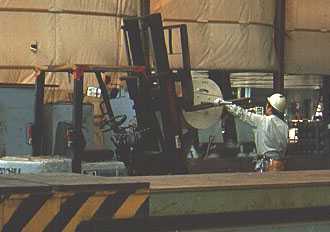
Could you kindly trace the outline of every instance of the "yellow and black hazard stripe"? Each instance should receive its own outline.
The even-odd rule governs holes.
[[[32,194],[16,194],[5,196],[0,203],[2,214],[1,226],[3,231],[57,231],[74,231],[82,222],[87,221],[101,219],[125,219],[139,217],[144,217],[148,216],[149,189],[139,189],[134,191],[113,191],[91,192],[82,192],[78,193],[68,192],[63,192]]]

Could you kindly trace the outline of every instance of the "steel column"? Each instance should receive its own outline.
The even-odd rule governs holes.
[[[330,91],[329,93],[330,85],[330,76],[327,76],[323,77],[321,93],[322,97],[323,105],[323,120],[328,121],[330,121]]]
[[[81,68],[77,68],[73,73],[74,79],[73,103],[72,117],[73,131],[73,141],[72,145],[73,153],[72,167],[72,171],[76,173],[81,173],[81,154],[83,150],[84,146],[84,138],[82,132],[82,125],[83,103],[83,88],[84,76],[84,72]]]
[[[279,93],[284,93],[284,78],[285,66],[284,62],[285,50],[285,41],[286,7],[286,0],[276,0],[276,6],[275,27],[275,34],[274,32],[275,40],[276,58],[277,64],[277,68],[275,72],[273,74],[273,91]]]
[[[34,115],[34,121],[32,133],[32,151],[33,155],[41,155],[42,153],[42,143],[43,139],[42,126],[42,120],[44,96],[45,78],[45,71],[39,71],[36,73],[35,88],[35,94]]]

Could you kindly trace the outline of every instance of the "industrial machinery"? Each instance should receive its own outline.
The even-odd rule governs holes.
[[[79,173],[84,172],[83,166],[85,166],[85,172],[90,173],[97,174],[92,167],[96,168],[99,164],[103,167],[98,172],[106,172],[105,166],[117,168],[119,173],[127,173],[124,169],[124,165],[117,162],[114,166],[113,163],[96,163],[98,161],[110,161],[113,157],[113,151],[109,150],[85,150],[86,146],[90,143],[92,131],[88,133],[83,133],[84,130],[88,132],[92,127],[88,126],[92,121],[92,117],[89,118],[89,123],[83,123],[83,114],[90,111],[87,104],[84,106],[83,102],[84,92],[83,87],[84,73],[94,73],[101,90],[101,95],[103,100],[102,105],[104,107],[103,114],[103,120],[100,127],[104,130],[112,130],[117,133],[120,133],[122,129],[120,126],[126,119],[126,115],[119,115],[115,116],[110,105],[110,100],[106,86],[102,78],[101,73],[106,72],[118,72],[118,71],[135,73],[140,71],[138,69],[126,67],[115,67],[95,65],[70,65],[66,66],[48,66],[36,67],[36,87],[35,115],[32,133],[32,139],[33,155],[37,156],[44,155],[45,145],[50,145],[51,153],[55,153],[72,158],[72,171]],[[46,72],[65,72],[74,75],[73,103],[69,105],[55,105],[49,106],[44,104],[44,92]],[[65,108],[68,113],[59,115],[52,113],[59,107]],[[51,120],[49,124],[53,124],[48,130],[44,120]],[[90,162],[82,166],[82,161]],[[57,143],[57,138],[64,138]],[[47,140],[46,138],[51,138],[51,141]],[[43,116],[48,115],[46,119]]]
[[[129,65],[146,67],[144,75],[122,78],[126,80],[131,99],[134,101],[134,107],[136,112],[138,128],[144,129],[148,131],[140,140],[139,145],[134,147],[134,168],[138,174],[148,174],[187,173],[187,162],[186,158],[191,146],[198,143],[197,129],[204,129],[209,128],[219,122],[224,106],[215,106],[213,102],[217,98],[229,97],[222,95],[221,86],[210,79],[204,78],[193,79],[191,75],[190,56],[189,50],[187,29],[186,25],[163,26],[160,13],[143,17],[128,18],[124,20],[123,30],[125,37]],[[181,57],[181,68],[174,69],[170,68],[169,55],[174,54],[173,47],[174,32],[178,34],[181,51],[175,51],[175,55]],[[152,65],[149,61],[149,51],[151,51]],[[142,41],[150,41],[150,47]]]
[[[198,143],[198,129],[206,129],[219,122],[224,106],[215,106],[213,102],[217,98],[223,98],[220,86],[210,79],[197,78],[193,80],[191,73],[187,29],[186,25],[163,26],[160,14],[155,14],[144,17],[128,18],[124,19],[123,30],[126,43],[129,67],[112,67],[105,65],[93,65],[75,64],[59,66],[35,66],[35,97],[33,122],[27,131],[29,136],[29,142],[32,149],[29,153],[35,156],[49,155],[50,157],[56,155],[72,159],[72,171],[81,173],[83,162],[94,163],[100,161],[106,162],[112,161],[114,156],[128,168],[130,174],[135,175],[163,174],[174,173],[188,173],[186,160],[191,146]],[[115,147],[111,149],[97,150],[89,149],[93,135],[92,121],[93,109],[83,103],[84,93],[83,82],[85,73],[94,73],[99,85],[97,90],[89,89],[87,90],[101,96],[103,101],[101,107],[103,119],[100,128],[104,133],[111,132],[110,138]],[[114,113],[111,105],[110,98],[106,85],[102,78],[102,73],[117,72],[128,74],[120,79],[126,80],[129,96],[133,102],[137,122],[123,125],[128,116],[119,112]],[[63,72],[73,76],[73,99],[71,103],[44,105],[45,78],[47,72]],[[169,54],[173,53],[173,32],[180,35],[182,67],[174,70],[170,68],[169,59]],[[150,41],[153,65],[149,63],[149,54],[143,41]],[[96,165],[89,165],[88,173],[94,173],[92,169]]]
[[[328,123],[325,121],[310,121],[304,120],[298,121],[291,122],[291,126],[297,130],[295,134],[297,142],[294,144],[295,148],[294,154],[302,156],[308,156],[312,157],[323,156],[325,157],[329,153],[330,145],[327,138],[328,136]]]
[[[33,122],[33,112],[30,110],[33,106],[33,85],[18,85],[2,84],[0,87],[1,88],[0,107],[1,116],[0,123],[0,151],[1,155],[8,155],[17,154],[24,155],[31,154],[32,150],[31,142],[30,140],[29,131]]]
[[[35,116],[33,111],[35,95],[35,86],[30,84],[3,84],[0,86],[2,95],[0,102],[1,119],[0,140],[1,157],[0,158],[0,174],[27,173],[56,172],[71,172],[73,154],[72,150],[73,136],[73,126],[72,122],[73,104],[67,102],[53,103],[41,104],[42,110]],[[82,117],[82,139],[80,140],[85,148],[81,156],[82,161],[81,166],[81,172],[87,174],[108,176],[127,175],[127,169],[124,163],[114,159],[114,152],[109,149],[102,148],[96,146],[94,140],[94,109],[92,104],[83,104],[81,115]],[[39,150],[37,154],[35,139],[37,134],[36,125],[41,125],[41,143],[37,145]],[[41,88],[58,87],[54,85],[43,85],[37,87],[37,93]],[[108,122],[104,120],[101,126],[106,127]],[[36,72],[37,76],[40,72]]]
[[[50,158],[55,155],[60,155],[65,158],[72,159],[72,171],[79,173],[99,174],[105,172],[105,166],[113,166],[120,173],[128,173],[124,170],[125,165],[130,175],[170,174],[180,174],[188,172],[186,159],[192,145],[198,143],[198,129],[207,129],[219,122],[224,106],[215,106],[213,102],[217,98],[223,98],[220,86],[210,79],[204,78],[193,79],[191,75],[190,60],[187,29],[186,25],[163,26],[160,14],[156,14],[143,17],[125,18],[123,28],[129,67],[113,67],[105,65],[93,65],[75,64],[59,66],[35,66],[35,95],[33,123],[29,127],[29,142],[32,149],[29,153],[36,157],[46,155]],[[103,119],[99,128],[105,133],[110,133],[109,138],[115,147],[109,149],[97,150],[90,149],[93,135],[93,129],[92,120],[93,110],[90,105],[83,104],[84,93],[83,82],[85,73],[94,73],[100,87],[96,89],[88,89],[89,94],[94,94],[102,98],[101,110]],[[127,82],[129,96],[133,102],[137,121],[133,123],[124,123],[128,117],[120,112],[113,113],[109,93],[101,74],[111,72],[127,73],[121,79]],[[44,104],[45,79],[48,72],[62,72],[73,76],[73,98],[72,103]],[[174,32],[180,35],[182,67],[174,70],[170,68],[169,59],[169,54],[173,53],[172,41]],[[145,40],[150,41],[151,47],[146,50]],[[149,51],[151,51],[153,64],[149,64]],[[97,173],[94,169],[98,165],[102,165],[101,170]],[[117,163],[100,164],[99,161],[106,162],[112,161]]]
[[[155,170],[158,174],[175,173],[187,173],[186,156],[196,137],[197,128],[205,128],[209,127],[219,120],[221,113],[221,107],[214,108],[213,100],[222,96],[219,87],[209,79],[202,79],[192,80],[191,73],[187,29],[186,25],[163,26],[160,14],[154,14],[144,17],[128,18],[124,20],[123,28],[126,42],[128,60],[131,66],[147,66],[144,76],[138,76],[134,78],[123,78],[127,83],[130,96],[134,102],[138,127],[149,130],[140,140],[140,144],[136,147],[135,164],[135,168],[138,174],[148,174],[147,167],[153,167],[152,174]],[[172,38],[174,33],[179,34],[181,48],[182,68],[174,70],[170,68],[169,59],[169,54],[173,53]],[[150,41],[153,65],[149,64],[149,54],[144,40]],[[164,37],[166,32],[168,36]]]

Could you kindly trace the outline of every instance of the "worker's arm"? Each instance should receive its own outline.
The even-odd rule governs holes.
[[[261,124],[264,118],[263,116],[253,113],[249,112],[246,110],[238,106],[234,105],[227,105],[226,107],[227,111],[233,115],[233,116],[238,118],[254,127],[256,127]]]

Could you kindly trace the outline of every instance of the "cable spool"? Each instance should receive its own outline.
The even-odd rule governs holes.
[[[182,110],[183,117],[185,122],[190,126],[197,129],[206,129],[211,127],[215,124],[220,121],[224,106],[217,106],[215,107],[189,112]],[[199,105],[203,103],[212,103],[218,98],[223,99],[222,93],[219,86],[213,81],[209,79],[203,78],[194,78],[192,81],[193,85],[194,97],[194,105]]]

